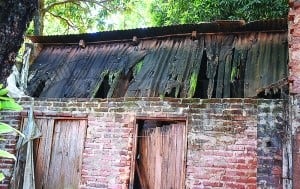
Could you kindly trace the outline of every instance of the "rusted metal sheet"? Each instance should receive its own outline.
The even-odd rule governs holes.
[[[86,126],[87,125],[86,120],[64,120],[42,119],[37,119],[37,123],[42,133],[42,137],[35,142],[35,150],[36,158],[35,162],[36,184],[37,188],[49,189],[58,188],[79,188],[81,166],[82,156]]]
[[[191,36],[175,36],[164,39],[158,38],[154,39],[140,40],[137,45],[130,42],[100,43],[87,44],[86,48],[81,48],[77,45],[51,45],[45,47],[30,68],[30,75],[28,87],[28,93],[35,97],[94,97],[98,98],[132,96],[151,97],[155,96],[221,98],[236,97],[252,97],[257,95],[256,90],[260,88],[264,88],[287,76],[287,65],[288,59],[287,32],[248,32],[244,33],[220,34],[200,34],[191,40]]]
[[[136,163],[138,174],[138,182],[141,188],[153,189],[160,188],[164,189],[173,188],[184,188],[184,180],[185,176],[184,167],[185,126],[185,122],[160,122],[152,120],[145,120],[144,124],[140,125],[141,129],[139,136],[138,145],[138,158]],[[139,186],[134,186],[137,188]]]

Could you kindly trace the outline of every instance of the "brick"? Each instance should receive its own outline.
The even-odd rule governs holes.
[[[186,104],[193,103],[191,104],[199,103],[203,103],[201,102],[202,100],[203,99],[191,98],[183,98],[181,102],[183,103],[181,104]]]
[[[219,182],[208,181],[204,181],[203,184],[204,186],[213,187],[223,187],[223,183]]]
[[[225,187],[226,185],[226,188],[235,189],[244,189],[247,187],[243,184],[237,183],[226,183]]]

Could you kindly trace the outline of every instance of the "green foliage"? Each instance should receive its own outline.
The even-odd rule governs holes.
[[[95,32],[105,30],[121,29],[134,28],[140,25],[146,26],[150,17],[145,15],[150,12],[145,10],[146,7],[150,7],[150,1],[128,0],[111,0],[107,1],[91,0],[64,1],[58,0],[39,0],[39,15],[35,16],[35,20],[39,20],[36,25],[31,24],[26,34],[33,35],[35,31],[40,31],[43,35],[64,34]],[[36,29],[35,27],[40,27],[40,29]]]
[[[195,73],[193,73],[190,79],[190,82],[188,96],[190,98],[192,98],[196,90],[197,85],[197,81],[198,75]]]
[[[0,134],[10,133],[11,132],[15,132],[24,137],[24,136],[21,132],[7,124],[0,122]]]
[[[2,173],[0,173],[0,181],[3,181],[5,179],[5,175]]]
[[[268,0],[242,0],[244,1],[236,0],[182,0],[178,1],[172,0],[153,0],[151,6],[151,10],[152,20],[154,24],[159,26],[166,25],[178,24],[191,23],[197,23],[205,21],[224,20],[237,20],[241,19],[246,21],[250,21],[264,19],[283,18],[287,17],[288,9],[288,5],[286,0],[274,0],[271,2]]]
[[[165,94],[160,94],[159,97],[163,100],[165,98]]]
[[[191,23],[198,23],[207,21],[222,20],[237,20],[241,19],[247,21],[264,19],[281,18],[287,17],[288,7],[286,0],[274,0],[271,2],[268,0],[182,0],[112,0],[108,1],[88,0],[67,1],[55,0],[40,0],[40,21],[41,25],[44,29],[44,34],[48,35],[77,33],[94,32],[106,30],[113,30],[157,26]],[[34,31],[32,23],[27,32],[32,35]]]
[[[22,107],[18,104],[15,102],[15,100],[7,96],[8,90],[5,88],[3,88],[3,84],[0,84],[0,110],[14,110],[18,111],[22,110]]]
[[[13,110],[18,111],[22,110],[22,107],[14,101],[15,100],[7,96],[8,91],[5,87],[4,89],[2,84],[0,84],[0,111],[3,110]],[[12,132],[16,132],[22,136],[23,137],[25,136],[20,132],[9,125],[5,123],[0,122],[0,135],[6,134]],[[16,160],[16,157],[12,154],[6,151],[0,149],[0,157],[5,158],[10,158]],[[0,173],[0,181],[2,181],[5,177],[3,173]],[[4,140],[2,137],[1,140]]]
[[[133,70],[135,71],[133,71],[134,73],[133,72],[134,76],[138,74],[141,70],[143,66],[144,62],[143,60],[139,62],[135,65],[135,66]]]
[[[232,67],[231,74],[231,76],[230,81],[233,82],[234,82],[235,79],[237,75],[237,68],[236,67]]]
[[[114,11],[100,11],[98,15],[97,24],[97,28],[99,31],[104,30],[114,30],[127,29],[141,27],[146,27],[151,25],[150,13],[149,8],[150,10],[151,1],[142,0],[128,0],[124,1],[118,2],[110,6],[114,6]]]
[[[6,151],[0,149],[0,157],[13,159],[16,160],[16,157],[12,154]]]

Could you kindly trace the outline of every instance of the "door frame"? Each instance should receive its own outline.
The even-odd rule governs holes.
[[[186,123],[182,126],[186,127],[184,129],[185,132],[183,136],[184,138],[183,143],[184,141],[183,148],[183,168],[182,166],[183,172],[181,180],[182,186],[181,188],[184,189],[185,187],[186,170],[187,152],[187,146],[188,120],[186,116],[162,117],[158,117],[152,116],[154,117],[144,116],[136,116],[134,120],[133,126],[134,132],[133,130],[132,141],[132,156],[131,161],[130,174],[129,189],[134,189],[135,172],[136,160],[137,152],[138,136],[137,138],[138,134],[139,127],[137,123],[140,120],[146,120],[165,121],[178,121]]]

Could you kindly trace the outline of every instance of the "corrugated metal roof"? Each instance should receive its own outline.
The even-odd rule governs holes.
[[[77,43],[81,40],[86,40],[84,41],[88,43],[102,41],[125,40],[131,40],[135,36],[138,38],[145,38],[162,36],[178,34],[189,34],[193,31],[197,31],[197,33],[224,33],[243,32],[266,31],[278,31],[282,30],[286,31],[288,27],[286,19],[277,19],[273,20],[266,20],[256,21],[248,23],[244,23],[243,21],[217,21],[209,23],[191,24],[180,25],[172,26],[156,27],[133,29],[126,30],[108,31],[95,33],[85,34],[68,35],[46,36],[27,36],[33,43],[70,43]]]
[[[106,43],[92,43],[83,48],[75,44],[46,45],[30,68],[28,91],[31,96],[40,97],[95,97],[104,98],[108,97],[139,96],[149,97],[157,96],[190,97],[208,98],[213,97],[221,98],[234,97],[254,97],[258,89],[266,87],[287,76],[288,51],[287,44],[287,31],[276,31],[252,32],[201,34],[195,40],[188,36],[170,36],[166,38],[157,38],[141,40],[136,45],[129,41]]]

